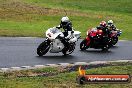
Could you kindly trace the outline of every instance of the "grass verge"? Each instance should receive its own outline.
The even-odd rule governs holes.
[[[102,1],[94,0],[46,0],[0,0],[0,36],[25,36],[42,37],[46,35],[43,35],[48,28],[58,25],[62,16],[66,15],[65,14],[64,10],[66,10],[69,17],[73,23],[73,27],[77,30],[81,31],[82,33],[81,35],[83,39],[86,35],[86,32],[89,28],[94,27],[98,25],[100,21],[105,20],[107,20],[106,21],[110,19],[114,20],[117,27],[123,31],[123,33],[119,39],[132,40],[131,31],[132,26],[131,23],[132,22],[131,11],[132,6],[131,5],[131,0],[117,0],[119,1],[109,0],[108,1],[100,0]]]
[[[81,87],[86,88],[131,88],[132,84],[132,81],[131,83],[123,84],[92,84],[80,85],[76,83],[76,78],[78,74],[78,72],[77,70],[71,71],[69,71],[69,67],[47,67],[49,68],[44,68],[32,70],[18,71],[2,73],[0,73],[0,88],[83,88]],[[132,63],[112,63],[108,66],[102,67],[96,67],[87,69],[87,74],[128,74],[132,75]],[[41,76],[28,76],[32,74],[41,74]]]

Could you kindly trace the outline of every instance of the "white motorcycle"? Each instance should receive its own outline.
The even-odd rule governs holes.
[[[69,38],[68,43],[69,41],[69,47],[67,50],[66,48],[59,38],[58,36],[64,37],[62,36],[64,36],[60,29],[59,29],[55,27],[51,28],[49,28],[46,32],[46,40],[39,45],[37,49],[37,53],[39,56],[43,56],[44,55],[50,50],[50,53],[57,53],[61,52],[65,55],[71,54],[74,50],[75,48],[76,42],[80,37],[80,33],[82,32],[77,31],[73,31],[73,32]]]

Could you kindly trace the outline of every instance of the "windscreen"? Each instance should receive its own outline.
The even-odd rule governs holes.
[[[51,30],[50,28],[50,32],[52,32],[54,34],[62,31],[60,31],[60,30],[56,28],[52,28]]]

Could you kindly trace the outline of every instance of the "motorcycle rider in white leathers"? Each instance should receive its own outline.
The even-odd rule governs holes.
[[[112,31],[112,30],[117,31],[116,29],[116,25],[115,27],[113,20],[109,20],[108,23],[108,29]]]

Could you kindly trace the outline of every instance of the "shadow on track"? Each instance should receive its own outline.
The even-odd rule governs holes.
[[[80,49],[80,52],[89,53],[96,53],[94,54],[99,53],[103,53],[101,54],[106,53],[112,53],[112,51],[111,50],[105,51],[100,50],[96,49],[92,50],[87,50],[81,51]]]
[[[73,59],[77,57],[70,55],[65,56],[63,55],[57,56],[53,55],[55,56],[52,55],[50,56],[36,56],[37,58],[46,59],[57,59],[55,60],[62,59]]]
[[[117,46],[112,46],[111,49],[117,49],[119,47]]]

